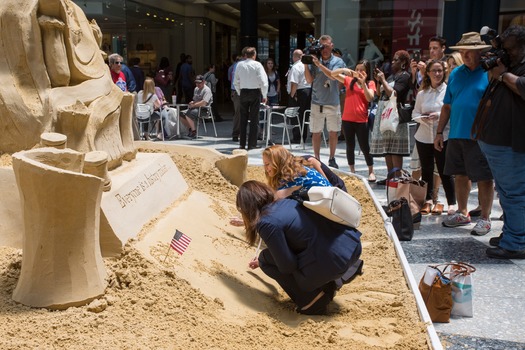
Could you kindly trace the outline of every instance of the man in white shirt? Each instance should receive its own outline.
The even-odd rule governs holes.
[[[234,81],[234,86],[236,91],[240,97],[241,117],[240,141],[240,148],[244,149],[248,140],[248,150],[260,148],[257,144],[260,102],[266,103],[267,99],[268,85],[268,79],[264,68],[260,62],[256,61],[256,49],[253,47],[244,47],[241,54],[247,59],[238,63],[235,70]],[[251,122],[247,141],[247,128],[248,120]]]
[[[297,49],[293,52],[292,61],[293,59],[293,64],[288,73],[287,90],[290,97],[290,106],[299,106],[299,116],[301,125],[302,125],[304,116],[304,111],[310,109],[311,99],[311,85],[306,80],[304,70],[305,72],[304,64],[300,61],[303,54],[302,50]],[[300,143],[300,132],[298,128],[293,128],[293,143]],[[303,137],[303,141],[305,141],[307,137],[307,133],[304,133]]]

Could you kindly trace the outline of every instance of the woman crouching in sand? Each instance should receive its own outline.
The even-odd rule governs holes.
[[[327,305],[332,301],[336,290],[353,279],[356,275],[361,273],[362,262],[359,258],[361,253],[360,232],[349,227],[338,224],[308,209],[296,200],[290,199],[275,200],[275,190],[260,181],[246,181],[237,192],[236,205],[242,216],[245,225],[247,239],[250,244],[254,244],[259,235],[267,247],[248,264],[253,269],[260,267],[265,274],[276,280],[297,306],[297,312],[310,315],[325,314]]]

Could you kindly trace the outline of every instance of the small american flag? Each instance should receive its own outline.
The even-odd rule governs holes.
[[[170,245],[170,247],[174,249],[176,251],[181,255],[182,255],[190,243],[191,242],[191,238],[186,235],[178,230],[176,230],[175,234],[172,239]]]

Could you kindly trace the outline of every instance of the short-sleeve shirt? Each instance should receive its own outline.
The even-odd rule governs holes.
[[[479,65],[475,70],[471,71],[465,64],[451,71],[443,103],[451,106],[450,119],[449,121],[450,125],[449,139],[471,139],[471,130],[475,117],[479,103],[488,85],[488,74]]]
[[[204,86],[201,90],[197,87],[195,88],[194,93],[193,100],[194,102],[198,102],[203,100],[207,102],[207,105],[210,105],[213,101],[213,95],[210,88],[208,86],[204,85]]]
[[[410,79],[411,77],[409,73],[405,71],[400,72],[402,73],[393,74],[388,77],[387,81],[391,87],[396,91],[397,102],[401,103],[405,103],[407,97],[410,90]],[[389,98],[384,90],[382,90],[381,97],[382,100],[388,100]]]
[[[301,186],[303,189],[307,190],[314,186],[330,187],[332,186],[328,180],[324,177],[316,170],[308,167],[303,168],[308,172],[303,176],[298,176],[293,180],[285,183],[277,189],[279,190],[297,186]]]
[[[306,80],[304,70],[305,72],[304,64],[299,60],[293,64],[289,71],[288,78],[287,88],[287,92],[290,93],[291,91],[291,83],[297,84],[297,90],[301,89],[310,88],[311,86]]]
[[[119,73],[115,73],[112,69],[111,72],[111,74],[113,82],[124,92],[128,91],[127,90],[127,87],[126,78],[123,72],[121,70]]]
[[[161,102],[156,94],[150,94],[146,97],[143,96],[144,90],[141,90],[137,95],[137,103],[141,103],[149,105],[152,112],[155,108],[155,102],[157,101]]]
[[[525,120],[524,116],[525,106],[525,57],[519,64],[508,71],[517,76],[516,86],[520,95],[514,93],[504,82],[494,82],[495,86],[491,85],[488,92],[493,92],[486,101],[485,99],[480,106],[486,114],[486,122],[482,131],[480,139],[488,144],[511,147],[514,152],[525,153]],[[494,86],[494,90],[490,89]]]
[[[339,93],[339,83],[337,80],[333,80],[327,77],[319,68],[314,65],[310,65],[309,68],[313,78],[312,87],[312,104],[321,105],[328,105],[337,106],[340,104]],[[340,68],[345,68],[346,66],[344,62],[341,58],[337,57],[332,54],[330,58],[326,61],[320,59],[320,62],[330,70],[334,70]]]
[[[346,76],[345,78],[344,85],[346,89],[345,103],[342,118],[342,120],[351,122],[362,123],[366,123],[368,120],[368,107],[369,103],[365,97],[364,90],[357,83],[357,82],[353,85],[353,89],[350,89],[350,85],[353,79],[352,77]],[[375,82],[371,80],[367,82],[369,88],[375,93],[376,89]]]

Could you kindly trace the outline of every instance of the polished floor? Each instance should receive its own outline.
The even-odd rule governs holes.
[[[446,214],[439,216],[428,215],[423,217],[420,230],[415,231],[413,240],[401,243],[415,279],[420,280],[427,265],[453,260],[469,262],[478,269],[474,274],[474,318],[454,318],[448,323],[434,323],[435,328],[446,349],[525,349],[525,260],[498,260],[488,258],[485,254],[489,239],[500,234],[503,223],[499,219],[502,213],[497,196],[495,194],[492,213],[492,229],[487,235],[479,237],[470,235],[471,230],[475,223],[475,218],[471,225],[457,228],[445,228],[440,224]],[[218,137],[214,137],[211,124],[207,124],[207,134],[201,129],[199,138],[192,140],[185,138],[165,142],[188,144],[212,148],[229,155],[239,144],[232,141],[231,134],[232,125],[230,113],[223,113],[224,121],[216,124]],[[348,171],[344,141],[340,141],[335,156],[341,171]],[[356,149],[356,173],[365,177],[369,174],[363,156]],[[265,144],[259,140],[261,148],[248,151],[250,164],[262,165],[261,154]],[[380,180],[386,176],[386,166],[383,158],[374,158],[376,177]],[[385,186],[371,184],[372,190],[382,204],[386,204]],[[305,151],[301,146],[294,144],[291,151],[297,155],[314,153],[308,138]],[[477,207],[477,191],[474,185],[469,200],[469,210]],[[322,144],[321,157],[323,162],[328,163],[328,149]],[[281,140],[280,130],[272,138],[276,142]],[[408,168],[409,159],[405,159],[404,166]],[[440,199],[444,202],[444,196],[440,192]]]

